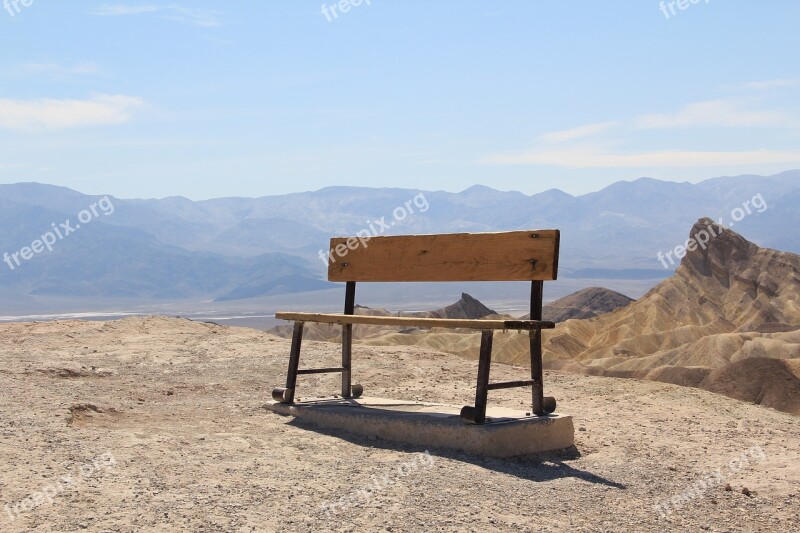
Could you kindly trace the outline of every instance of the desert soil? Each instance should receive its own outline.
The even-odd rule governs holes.
[[[67,321],[0,325],[0,482],[0,531],[553,531],[800,531],[800,418],[699,390],[653,382],[546,372],[546,392],[558,398],[559,412],[575,416],[576,447],[563,453],[506,460],[481,458],[451,451],[400,445],[378,439],[320,431],[263,409],[273,387],[284,380],[290,342],[262,332],[166,318],[134,318],[110,322]],[[473,398],[476,363],[452,355],[415,347],[379,347],[355,346],[355,376],[368,395],[465,405]],[[335,344],[307,342],[301,364],[335,365],[339,350]],[[301,376],[299,396],[330,395],[338,388],[333,376]],[[521,389],[492,392],[490,403],[523,410],[528,393]],[[495,364],[493,379],[517,379],[527,371],[521,368]],[[675,496],[676,501],[665,517],[656,507]]]

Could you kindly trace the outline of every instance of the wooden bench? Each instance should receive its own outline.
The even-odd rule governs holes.
[[[341,395],[345,398],[357,398],[363,394],[363,386],[351,384],[352,326],[358,324],[436,328],[467,328],[482,331],[475,402],[474,406],[465,406],[461,411],[461,419],[480,424],[485,423],[488,394],[490,390],[532,386],[532,412],[541,417],[556,411],[556,400],[543,395],[541,330],[555,328],[554,322],[542,321],[543,281],[557,279],[560,232],[556,230],[530,230],[496,233],[475,233],[373,237],[367,240],[353,237],[331,239],[328,272],[329,281],[346,283],[344,314],[323,314],[278,312],[276,318],[294,322],[286,386],[273,389],[272,397],[278,402],[294,403],[298,375],[325,373],[341,373]],[[451,319],[354,315],[356,282],[442,282],[446,281],[530,281],[530,320]],[[497,330],[529,331],[531,366],[530,379],[495,383],[489,383],[493,334]],[[305,322],[342,324],[342,366],[329,368],[299,369],[300,350]]]

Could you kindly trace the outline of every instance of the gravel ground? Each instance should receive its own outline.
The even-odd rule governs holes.
[[[272,387],[283,383],[290,343],[259,331],[163,318],[134,318],[111,322],[60,322],[0,325],[0,506],[0,531],[588,531],[800,531],[800,420],[793,416],[699,390],[658,383],[546,372],[546,393],[559,399],[559,412],[575,416],[576,448],[559,454],[503,460],[482,458],[445,450],[421,448],[334,432],[323,432],[264,410]],[[421,348],[355,346],[355,378],[370,395],[467,405],[474,395],[475,362]],[[337,344],[307,342],[300,365],[336,365]],[[333,376],[300,376],[299,396],[333,394],[338,388]],[[492,391],[491,404],[524,409],[527,391]],[[493,379],[520,379],[525,369],[495,364]]]

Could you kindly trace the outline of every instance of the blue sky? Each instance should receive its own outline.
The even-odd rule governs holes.
[[[9,0],[0,12],[0,182],[37,181],[123,197],[185,196],[195,199],[225,196],[256,196],[318,189],[329,185],[394,186],[460,191],[476,183],[533,194],[554,187],[579,195],[612,182],[644,176],[681,181],[744,173],[768,174],[800,167],[800,1],[782,0],[637,1],[457,1],[369,0],[332,12],[333,1],[124,2]]]

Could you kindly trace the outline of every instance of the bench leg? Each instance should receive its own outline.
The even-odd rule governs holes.
[[[532,388],[532,410],[535,415],[544,415],[543,402],[543,361],[542,357],[541,330],[530,331],[530,358],[531,378],[534,382]],[[533,281],[531,289],[530,314],[530,320],[542,320],[543,284],[541,281]]]
[[[537,330],[530,333],[531,372],[531,378],[534,382],[532,388],[532,409],[533,413],[539,416],[546,414],[544,408],[543,366],[541,339],[541,330]]]
[[[353,324],[342,325],[342,388],[342,398],[359,398],[363,393],[363,388],[360,384],[352,385],[352,354]],[[356,282],[347,282],[346,287],[344,314],[353,316],[355,308],[355,296]]]
[[[342,325],[342,366],[344,370],[342,372],[342,380],[341,385],[343,398],[352,398],[351,383],[352,351],[352,324]]]
[[[556,401],[554,397],[544,397],[543,370],[542,339],[542,331],[541,329],[530,332],[530,356],[531,378],[533,382],[532,391],[532,410],[535,415],[540,416],[544,416],[554,412],[556,408]],[[543,285],[543,281],[532,281],[531,296],[530,318],[533,320],[542,320]]]
[[[295,322],[294,325],[287,378],[285,388],[275,388],[272,393],[273,398],[277,401],[284,403],[290,404],[294,402],[300,355],[304,325],[304,322]]]
[[[470,406],[463,407],[461,411],[461,418],[478,424],[483,424],[486,419],[486,411],[488,399],[489,381],[493,339],[493,332],[490,330],[482,331],[480,351],[475,403],[474,407]]]

